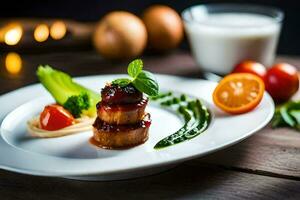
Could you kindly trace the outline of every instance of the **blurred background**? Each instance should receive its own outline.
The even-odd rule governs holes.
[[[197,4],[222,2],[239,3],[246,3],[278,7],[285,12],[285,17],[277,51],[281,55],[295,56],[300,55],[300,3],[295,0],[236,0],[232,1],[222,0],[145,0],[124,0],[120,1],[110,0],[90,0],[86,1],[78,0],[45,0],[41,1],[35,0],[17,1],[1,1],[0,12],[0,79],[1,89],[0,94],[25,85],[37,82],[35,75],[36,67],[40,64],[48,64],[65,71],[74,76],[81,76],[93,74],[114,73],[123,73],[129,59],[140,56],[144,59],[153,72],[192,76],[200,72],[190,54],[187,40],[181,29],[178,33],[179,28],[169,24],[165,23],[174,35],[166,39],[173,39],[174,45],[166,51],[152,51],[146,37],[142,38],[141,29],[137,35],[131,33],[124,38],[129,41],[127,37],[135,37],[140,39],[133,44],[122,48],[126,60],[109,59],[112,55],[104,55],[112,45],[103,46],[107,38],[102,39],[100,27],[98,37],[93,39],[97,24],[106,15],[112,11],[121,10],[127,11],[137,16],[137,20],[141,19],[146,9],[155,4],[166,5],[174,9],[169,14],[179,13],[177,20],[173,15],[174,24],[176,20],[181,22],[179,15],[184,9]],[[122,27],[126,36],[127,19],[120,17],[126,22],[115,22],[115,28]],[[133,51],[131,56],[125,56],[129,49],[140,49],[139,53]],[[161,44],[165,40],[159,39],[155,44]],[[144,46],[140,47],[134,46],[140,44],[144,41]],[[161,12],[155,16],[162,16]],[[122,54],[117,52],[117,56]],[[164,59],[169,60],[164,63]]]
[[[5,4],[2,4],[0,10],[0,16],[2,20],[13,18],[23,18],[54,19],[58,18],[69,19],[85,22],[94,22],[99,20],[103,16],[109,12],[115,10],[125,10],[133,13],[137,15],[141,15],[144,9],[153,4],[165,4],[175,9],[180,13],[182,10],[192,5],[203,3],[225,2],[246,3],[250,3],[275,6],[280,8],[284,11],[286,15],[278,49],[278,54],[299,55],[300,53],[300,38],[299,40],[300,32],[300,2],[295,0],[235,0],[233,1],[221,0],[145,0],[141,1],[137,0],[124,0],[120,1],[112,0],[90,0],[86,1],[78,0],[64,0],[60,1],[56,0],[45,0],[41,1],[35,0],[17,1],[11,0],[13,1],[5,1]],[[186,49],[188,46],[185,40],[179,47]],[[87,42],[86,45],[78,45],[82,48],[87,48]],[[65,44],[63,49],[66,49]]]

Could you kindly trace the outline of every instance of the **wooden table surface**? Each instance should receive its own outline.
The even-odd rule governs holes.
[[[175,168],[163,173],[146,177],[121,181],[95,182],[85,182],[56,178],[31,176],[0,170],[0,200],[13,199],[40,199],[59,200],[91,198],[110,199],[228,199],[300,199],[300,133],[290,129],[284,128],[272,130],[268,125],[262,130],[240,143],[228,148],[202,158],[191,160],[180,165]],[[0,82],[0,95],[23,86],[38,82],[34,73],[38,64],[48,64],[65,71],[74,76],[79,76],[114,73],[125,73],[127,62],[109,62],[102,59],[94,52],[63,52],[65,53],[32,54],[22,55],[23,67],[21,73],[17,75],[9,75],[6,71],[4,65],[5,54],[1,55]],[[201,73],[188,52],[178,51],[171,54],[161,56],[155,55],[143,56],[146,68],[156,73],[171,74],[192,77],[201,77]],[[280,56],[277,60],[285,61],[300,67],[300,58]]]

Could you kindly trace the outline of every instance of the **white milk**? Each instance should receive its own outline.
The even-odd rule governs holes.
[[[192,20],[185,20],[185,26],[194,56],[198,65],[205,70],[222,74],[225,74],[230,72],[236,64],[244,60],[249,59],[260,62],[267,66],[273,64],[278,39],[281,26],[275,19],[264,15],[240,13],[222,13],[218,14],[195,15]]]

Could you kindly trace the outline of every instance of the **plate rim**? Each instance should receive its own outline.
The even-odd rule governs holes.
[[[182,156],[176,159],[170,159],[163,162],[159,162],[148,164],[147,163],[142,165],[109,171],[109,170],[104,171],[80,172],[66,172],[42,171],[44,170],[34,171],[35,170],[19,167],[17,168],[12,166],[1,164],[1,154],[0,157],[0,168],[7,170],[25,174],[45,176],[77,176],[96,175],[107,175],[117,173],[122,173],[140,169],[144,168],[148,168],[167,165],[176,163],[181,162],[206,155],[225,148],[229,146],[233,145],[249,137],[259,130],[263,128],[271,119],[275,110],[275,106],[273,101],[269,94],[265,92],[264,98],[270,105],[271,110],[264,122],[251,131],[237,138],[233,141],[230,141],[219,146],[208,149],[204,152],[194,152],[188,156]],[[191,81],[204,82],[217,85],[216,82],[209,81],[201,79],[189,78],[177,76],[168,75],[164,75],[158,74],[157,77],[163,79],[183,80],[183,79]],[[107,77],[111,77],[124,76],[124,74],[107,74],[103,75],[98,75],[77,77],[74,79],[80,81],[80,80],[97,78],[101,77],[103,78]],[[0,100],[5,96],[13,93],[17,93],[25,89],[29,89],[33,87],[42,86],[39,84],[32,84],[27,86],[26,86],[10,92],[0,96]],[[8,148],[13,148],[11,145],[7,144],[2,137],[1,133],[0,142],[0,149],[3,148],[3,144],[8,146]],[[2,128],[3,121],[0,118],[1,126],[1,132],[3,131]],[[60,159],[67,159],[74,160],[69,158],[57,158]],[[35,154],[34,152],[30,152],[30,154]],[[43,156],[49,156],[47,155],[40,155]],[[26,100],[23,104],[27,102]],[[31,100],[35,98],[33,97]]]

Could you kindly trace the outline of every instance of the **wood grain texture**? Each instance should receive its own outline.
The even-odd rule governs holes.
[[[94,199],[96,197],[100,199],[147,199],[151,200],[156,199],[210,199],[219,200],[228,199],[232,200],[249,199],[270,199],[274,200],[291,199],[299,199],[300,195],[299,191],[300,185],[298,181],[275,178],[237,172],[211,167],[190,166],[185,164],[161,174],[135,179],[123,181],[103,182],[85,182],[75,181],[58,178],[53,178],[35,177],[4,172],[0,172],[0,190],[1,198],[6,200],[10,199],[27,200],[41,199],[48,200],[61,200]]]
[[[215,153],[192,161],[191,163],[195,165],[205,163],[207,163],[225,167],[243,170],[253,173],[257,173],[266,175],[282,177],[300,180],[300,133],[287,128],[273,129],[266,127],[266,128],[240,143],[224,150]]]

